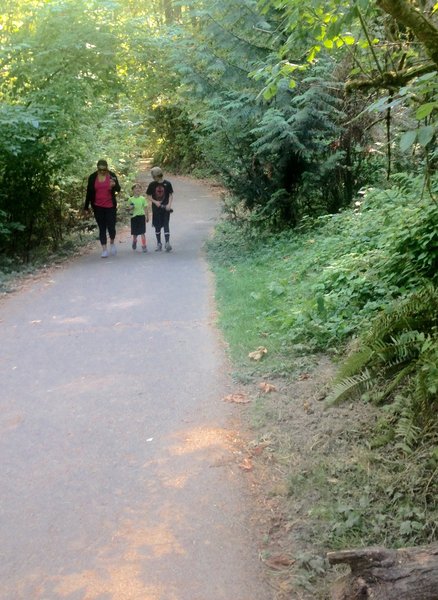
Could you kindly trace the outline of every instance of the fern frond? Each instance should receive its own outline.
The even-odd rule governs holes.
[[[429,333],[433,327],[438,327],[438,288],[430,284],[428,284],[399,303],[390,311],[385,312],[375,319],[369,332],[365,337],[363,342],[367,345],[372,345],[379,340],[388,341],[399,333],[413,331]]]
[[[363,346],[360,350],[355,352],[346,358],[339,370],[336,377],[335,382],[338,382],[346,378],[351,377],[364,369],[370,362],[374,354],[374,349],[369,346]]]
[[[339,371],[334,388],[326,402],[330,405],[336,404],[366,389],[377,404],[382,404],[392,400],[392,405],[386,409],[388,423],[394,431],[400,448],[405,452],[409,452],[419,444],[423,435],[438,435],[438,288],[429,284],[399,304],[390,312],[385,313],[375,320],[359,351],[349,357]]]
[[[370,389],[372,381],[372,374],[365,368],[360,374],[350,377],[344,378],[339,384],[335,385],[332,391],[329,395],[326,401],[328,406],[333,406],[353,396],[353,394],[362,393],[365,389]]]
[[[384,388],[381,398],[379,398],[379,403],[381,403],[389,398],[403,383],[406,379],[415,369],[417,365],[410,363],[403,369],[398,371],[396,375],[391,379],[389,379],[389,382]]]
[[[395,427],[395,436],[398,441],[398,446],[404,451],[408,453],[412,452],[421,434],[421,428],[416,425],[416,416],[412,404],[408,399],[405,403],[401,411],[401,415]]]

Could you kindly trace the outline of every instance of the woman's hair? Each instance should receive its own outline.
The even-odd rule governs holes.
[[[106,160],[104,159],[99,159],[97,163],[97,167],[102,166],[106,167],[107,169],[108,165],[108,164]]]

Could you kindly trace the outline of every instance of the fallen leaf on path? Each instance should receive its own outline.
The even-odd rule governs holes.
[[[274,556],[269,558],[264,561],[267,566],[273,569],[280,570],[286,567],[292,566],[295,562],[295,560],[285,555]]]
[[[241,404],[245,404],[250,402],[250,400],[245,393],[235,393],[234,394],[230,394],[225,397],[223,401],[230,402]]]
[[[261,455],[266,448],[267,448],[267,444],[263,444],[261,445],[255,446],[255,447],[251,449],[251,455],[253,456],[257,456]]]
[[[269,351],[264,347],[260,346],[254,351],[249,353],[247,356],[253,360],[257,361],[261,360],[261,358]]]
[[[270,383],[266,382],[260,382],[258,385],[259,388],[265,393],[269,393],[277,390],[276,386]]]
[[[250,471],[253,469],[253,465],[251,460],[249,458],[245,458],[239,465],[240,468],[245,471]]]

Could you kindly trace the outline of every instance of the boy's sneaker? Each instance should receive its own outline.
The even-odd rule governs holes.
[[[132,249],[135,250],[136,250],[137,244],[136,240],[135,242],[134,240],[132,243]]]
[[[170,252],[172,249],[172,247],[169,242],[166,242],[165,245],[165,250],[166,252]]]
[[[109,251],[105,250],[103,252],[102,250],[101,258],[107,258],[108,256],[108,252]]]
[[[160,252],[158,251],[162,251],[162,244],[160,243],[158,243],[156,248],[155,251]]]
[[[110,251],[111,255],[115,256],[117,254],[117,250],[115,244],[110,244]]]
[[[143,253],[147,253],[148,251],[147,246],[142,246],[142,249]]]

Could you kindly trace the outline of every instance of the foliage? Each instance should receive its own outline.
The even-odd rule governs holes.
[[[437,253],[435,224],[437,220],[436,206],[427,196],[421,199],[422,180],[397,176],[390,189],[369,191],[356,209],[302,223],[301,230],[274,236],[254,234],[253,230],[227,222],[221,225],[209,246],[218,282],[219,303],[231,304],[230,311],[220,315],[221,322],[228,335],[233,336],[238,323],[251,323],[247,330],[237,329],[233,357],[250,372],[255,369],[246,358],[249,352],[261,345],[268,347],[268,356],[256,369],[266,372],[273,370],[285,372],[299,354],[343,347],[353,335],[365,330],[376,314],[415,292],[427,280],[435,283]],[[420,369],[418,349],[428,345],[427,328],[419,331],[412,337],[401,331],[394,346],[390,364],[390,374],[395,368],[393,361],[397,359],[402,367],[414,368],[408,351],[414,352]],[[363,358],[363,369],[358,368],[358,380],[344,382],[347,390],[352,385],[367,383],[374,376],[367,370],[370,351],[365,347],[352,364]],[[406,353],[406,364],[401,361],[402,353]],[[380,362],[375,371],[384,371]],[[351,377],[354,373],[346,373],[344,377]],[[411,381],[412,373],[405,372]]]
[[[122,8],[116,3],[72,2],[68,0],[53,0],[42,4],[30,1],[16,3],[2,14],[0,63],[2,67],[0,82],[0,126],[2,133],[0,145],[0,206],[6,214],[4,223],[19,222],[21,233],[4,239],[4,250],[26,257],[39,246],[54,250],[59,245],[65,233],[81,225],[77,218],[84,194],[84,179],[94,166],[97,158],[106,156],[122,177],[132,166],[132,159],[138,155],[139,144],[144,143],[144,136],[136,124],[136,111],[133,100],[127,105],[125,87],[130,65],[118,38]],[[129,17],[124,16],[126,28],[131,27]],[[24,172],[26,187],[21,186]]]
[[[219,4],[204,3],[204,10],[195,13],[201,21],[190,37],[186,30],[182,42],[174,51],[175,62],[179,67],[183,85],[181,93],[195,121],[202,158],[221,178],[233,198],[241,201],[243,209],[253,226],[266,227],[277,230],[296,225],[303,215],[335,212],[350,203],[355,193],[364,183],[362,163],[369,158],[364,151],[368,136],[360,133],[361,128],[347,126],[353,115],[344,109],[342,86],[335,75],[342,75],[335,62],[329,57],[311,66],[309,72],[297,78],[293,90],[285,81],[277,86],[275,98],[268,104],[261,99],[262,82],[250,77],[257,63],[266,61],[274,45],[280,43],[272,33],[277,25],[276,20],[260,16],[258,22],[254,4],[249,11],[250,1],[241,5],[230,0]],[[254,41],[253,30],[264,31],[264,36]]]
[[[254,77],[265,82],[264,98],[271,98],[277,94],[278,88],[286,80],[289,86],[295,87],[297,75],[328,54],[336,58],[337,63],[348,61],[350,65],[345,87],[346,92],[372,92],[377,100],[368,109],[384,111],[389,136],[392,115],[403,107],[408,107],[418,120],[418,126],[407,130],[402,139],[402,148],[411,148],[417,143],[429,150],[436,135],[437,102],[436,71],[438,64],[438,29],[432,4],[424,3],[418,7],[405,0],[399,2],[358,0],[352,3],[314,0],[305,4],[295,0],[280,2],[276,0],[260,0],[259,5],[265,15],[273,14],[282,20],[285,39],[279,48],[274,50],[269,60],[254,72]]]
[[[151,150],[153,163],[167,167],[175,172],[179,170],[186,172],[192,171],[196,165],[202,162],[201,153],[198,144],[198,137],[191,120],[183,108],[169,103],[162,103],[154,107],[149,117],[149,133],[148,140]]]
[[[427,286],[419,291],[413,293],[375,319],[369,331],[363,335],[358,344],[360,350],[352,355],[341,368],[338,375],[339,382],[334,388],[328,401],[333,403],[352,396],[353,391],[366,391],[366,395],[379,403],[395,400],[388,414],[388,420],[395,429],[395,436],[400,439],[404,449],[410,450],[420,441],[423,434],[428,435],[437,428],[436,418],[438,399],[438,373],[436,360],[438,355],[438,289],[432,286]]]
[[[425,236],[437,221],[436,206],[425,190],[423,178],[404,174],[393,176],[387,189],[368,189],[355,208],[335,215],[304,219],[297,229],[274,235],[256,233],[247,223],[239,226],[235,220],[222,221],[209,245],[209,255],[216,276],[219,317],[236,370],[235,377],[247,383],[263,378],[284,377],[279,386],[293,391],[296,379],[307,377],[322,350],[342,360],[341,386],[332,393],[361,389],[374,403],[357,401],[325,409],[339,415],[339,431],[327,431],[327,449],[308,453],[302,463],[297,460],[298,450],[291,452],[293,433],[288,429],[302,403],[285,396],[283,405],[267,414],[269,435],[275,439],[278,421],[285,422],[285,447],[278,450],[288,475],[288,488],[291,504],[291,522],[296,520],[296,507],[310,506],[300,516],[300,533],[319,550],[379,544],[392,547],[428,543],[436,539],[437,405],[438,374],[437,367],[438,297],[435,271],[429,267],[436,259],[436,238]],[[258,363],[250,360],[249,353],[262,345],[268,351]],[[355,349],[344,362],[343,351],[346,344]],[[324,421],[324,415],[312,415],[308,423]],[[357,415],[365,412],[362,422],[356,422]],[[409,260],[402,259],[405,244]],[[317,435],[315,446],[325,437]],[[309,529],[303,531],[309,518]]]
[[[232,310],[231,314],[236,322],[249,321],[254,324],[251,329],[256,338],[246,345],[242,334],[239,342],[243,355],[261,344],[272,346],[291,362],[296,351],[315,351],[338,347],[368,322],[371,316],[405,293],[409,287],[418,285],[417,279],[405,283],[405,288],[399,287],[396,274],[388,270],[394,242],[412,208],[412,198],[406,198],[403,206],[397,194],[390,202],[386,192],[376,193],[364,201],[360,209],[318,219],[307,231],[303,226],[300,232],[286,232],[281,235],[261,237],[231,224],[222,226],[211,246],[219,287],[231,285],[234,278],[241,287],[235,291],[239,309]],[[244,318],[237,313],[244,307],[248,314]],[[393,201],[401,204],[395,213]],[[425,208],[430,204],[426,201],[417,206]],[[265,363],[268,369],[272,366],[269,359]],[[410,266],[405,263],[403,267],[408,271]]]
[[[3,156],[15,157],[19,166],[24,145],[34,145],[33,155],[38,156],[40,147],[49,164],[48,208],[61,202],[59,215],[69,215],[80,207],[83,181],[99,156],[106,156],[124,178],[141,152],[175,170],[206,169],[220,177],[230,193],[236,212],[254,227],[277,231],[300,223],[303,216],[333,213],[350,204],[360,188],[379,181],[384,174],[383,151],[388,151],[387,174],[409,162],[403,152],[412,149],[416,154],[415,166],[425,171],[427,181],[434,168],[433,148],[436,114],[436,82],[428,66],[427,43],[413,44],[411,31],[373,3],[359,1],[354,3],[278,1],[196,0],[184,4],[169,0],[135,4],[127,0],[89,2],[21,0],[13,5],[9,1],[1,18],[0,89]],[[42,228],[31,244],[52,236],[49,229]],[[391,84],[381,78],[392,66],[396,72]],[[400,136],[402,153],[393,142]],[[425,6],[424,18],[434,21]],[[69,222],[61,222],[60,235]]]
[[[387,445],[384,450],[367,448],[363,438],[373,434],[366,430],[353,433],[344,430],[339,441],[343,446],[347,457],[334,452],[332,457],[326,457],[309,469],[304,476],[300,473],[292,473],[289,478],[290,495],[306,497],[318,490],[316,499],[309,510],[309,515],[313,521],[313,536],[315,547],[345,548],[378,545],[389,547],[401,547],[431,543],[435,541],[437,512],[435,498],[437,491],[435,474],[438,465],[436,445],[426,443],[407,455],[396,447]]]

